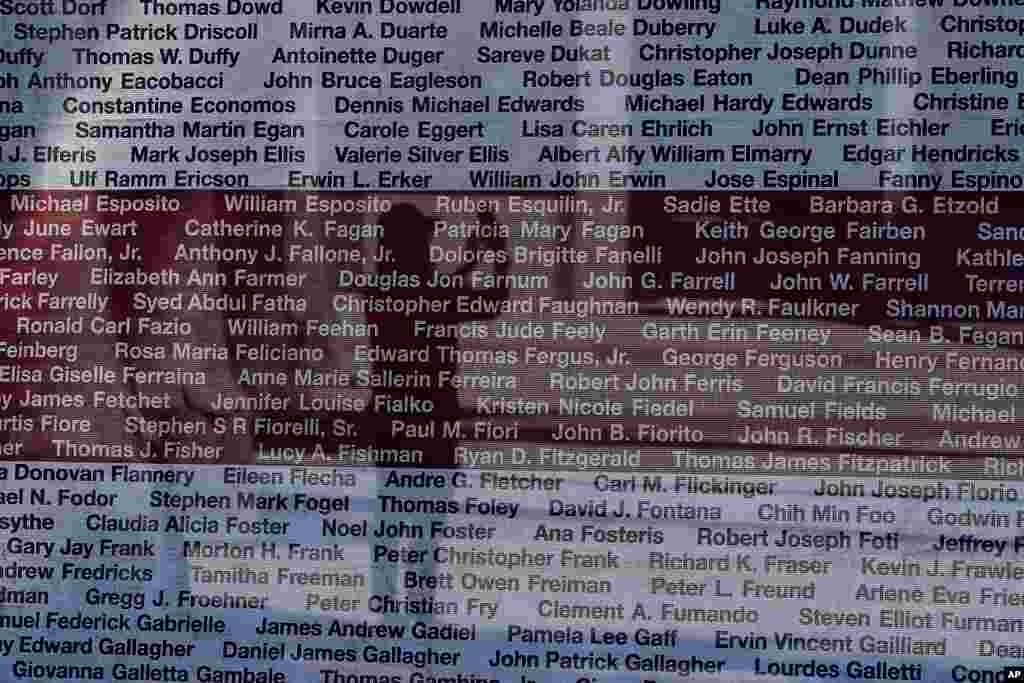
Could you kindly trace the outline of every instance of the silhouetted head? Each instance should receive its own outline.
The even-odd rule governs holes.
[[[408,272],[422,272],[429,269],[429,253],[433,227],[431,219],[423,214],[414,205],[402,203],[394,206],[382,219],[383,233],[381,245],[390,250],[394,261],[393,265],[396,269]]]

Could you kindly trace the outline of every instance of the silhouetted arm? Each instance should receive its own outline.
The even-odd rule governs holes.
[[[497,237],[488,239],[475,236],[467,240],[467,251],[485,250],[490,249],[496,251],[505,250],[508,246],[507,241]],[[472,261],[463,265],[455,271],[455,275],[466,277],[481,264]],[[493,213],[489,212],[482,212],[477,215],[478,221],[481,225],[495,225],[497,221]]]

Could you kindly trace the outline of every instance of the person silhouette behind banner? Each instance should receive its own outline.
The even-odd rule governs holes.
[[[442,422],[459,420],[462,415],[457,387],[438,385],[438,378],[444,371],[455,373],[458,369],[456,361],[449,355],[442,357],[437,345],[458,346],[458,340],[450,337],[438,338],[417,334],[416,322],[421,319],[431,324],[455,324],[494,317],[497,313],[479,314],[457,313],[455,303],[458,296],[482,297],[493,302],[506,300],[510,294],[506,285],[509,262],[496,264],[494,270],[499,287],[474,290],[469,284],[477,263],[466,263],[455,272],[468,286],[448,288],[422,286],[433,279],[434,268],[429,257],[434,223],[411,204],[398,204],[382,219],[383,231],[381,246],[392,260],[380,264],[379,270],[418,276],[421,286],[401,293],[408,298],[421,296],[450,302],[441,313],[421,313],[411,316],[400,313],[367,313],[367,322],[375,325],[371,343],[385,353],[405,349],[426,355],[426,360],[411,363],[386,360],[376,361],[372,370],[378,377],[415,376],[425,375],[431,378],[430,383],[408,387],[386,386],[375,389],[367,425],[373,433],[365,435],[378,448],[418,449],[423,451],[422,467],[450,467],[455,465],[454,454],[458,439],[443,435]],[[429,414],[393,414],[374,410],[378,395],[388,395],[392,400],[407,397],[418,402],[430,401],[434,407]],[[373,592],[377,594],[398,592],[398,565],[375,566]],[[392,468],[382,465],[377,479],[379,492],[403,496],[428,495],[435,500],[452,489],[409,492],[403,489],[388,489],[386,482]],[[507,250],[504,238],[476,238],[467,241],[467,249]],[[418,570],[428,575],[434,573],[433,552],[427,552],[427,561]],[[380,501],[371,501],[372,510],[388,521]],[[424,588],[413,591],[418,598],[433,597],[433,589]],[[485,213],[478,216],[481,224],[495,224],[494,215]],[[398,421],[413,428],[414,432],[394,431],[393,424]],[[429,533],[415,542],[423,549],[430,549]],[[434,514],[426,524],[445,519],[443,514]],[[423,524],[424,520],[405,520]],[[376,289],[371,294],[385,294]]]
[[[367,313],[367,320],[376,332],[371,339],[372,345],[385,353],[409,349],[426,356],[426,361],[408,362],[381,360],[374,364],[373,371],[378,378],[415,377],[427,376],[431,380],[406,387],[390,385],[375,388],[371,405],[374,443],[379,447],[422,449],[425,466],[449,466],[454,464],[454,447],[457,440],[443,435],[442,422],[458,420],[462,415],[458,392],[450,383],[440,386],[439,378],[443,372],[455,373],[458,367],[450,352],[442,356],[439,345],[458,347],[458,338],[426,336],[421,328],[417,335],[417,321],[447,325],[492,318],[498,313],[459,313],[456,309],[456,298],[464,296],[496,302],[506,300],[509,295],[506,278],[509,262],[495,264],[497,287],[474,289],[470,284],[472,271],[480,264],[468,262],[455,272],[453,280],[466,282],[465,286],[448,288],[425,286],[434,276],[430,253],[433,225],[432,220],[410,204],[396,205],[382,220],[383,230],[381,245],[392,261],[380,264],[380,270],[417,276],[422,286],[404,291],[400,296],[447,300],[443,313],[421,312],[411,316],[403,313]],[[392,402],[408,396],[407,404],[434,406],[428,414],[376,409],[378,398],[386,395]],[[490,249],[496,251],[508,249],[504,238],[475,238],[468,239],[467,250]],[[493,214],[485,213],[478,216],[481,224],[494,224]],[[400,421],[407,429],[400,431],[393,425]]]

